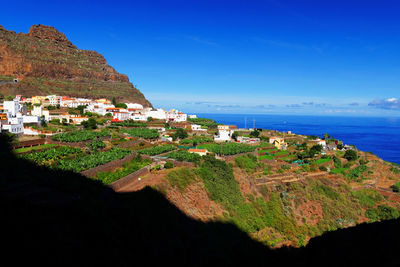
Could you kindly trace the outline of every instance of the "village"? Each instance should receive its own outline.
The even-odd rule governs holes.
[[[326,135],[322,139],[316,136],[308,136],[296,135],[291,132],[283,133],[275,131],[252,128],[248,129],[241,129],[234,125],[222,125],[210,119],[199,118],[195,115],[189,115],[173,109],[169,111],[160,108],[155,109],[136,103],[116,103],[115,99],[98,99],[76,98],[56,95],[25,97],[18,95],[11,100],[4,101],[0,108],[0,126],[1,131],[13,134],[16,140],[14,147],[17,151],[35,151],[44,149],[48,147],[80,144],[84,146],[91,142],[100,142],[100,151],[105,152],[116,147],[124,147],[134,151],[151,147],[158,151],[147,153],[152,157],[153,165],[159,165],[158,169],[164,169],[165,159],[169,158],[178,161],[187,161],[192,162],[198,159],[187,155],[195,154],[201,157],[213,153],[217,158],[222,159],[226,156],[240,155],[244,153],[253,153],[257,159],[266,163],[282,172],[281,166],[285,164],[289,166],[306,168],[311,163],[314,169],[330,172],[334,167],[332,156],[338,155],[342,156],[348,150],[356,151],[356,149]],[[137,148],[137,143],[143,146]],[[315,167],[312,162],[318,163]]]
[[[353,213],[351,206],[359,200],[351,192],[356,189],[371,195],[376,190],[387,196],[386,200],[379,198],[380,203],[396,204],[399,176],[399,167],[381,160],[371,153],[361,151],[327,134],[320,136],[310,136],[257,128],[240,128],[235,125],[223,125],[211,119],[198,117],[194,114],[186,114],[177,110],[156,109],[136,103],[119,103],[114,99],[89,99],[54,96],[36,96],[29,98],[17,96],[0,104],[0,120],[2,135],[8,136],[15,156],[22,160],[55,170],[72,172],[98,182],[117,192],[134,192],[149,186],[161,192],[175,205],[191,217],[204,221],[213,220],[229,209],[238,210],[230,216],[243,230],[256,234],[267,222],[262,220],[254,224],[247,221],[247,212],[255,212],[257,205],[255,198],[269,199],[268,205],[277,205],[272,198],[279,195],[281,212],[275,212],[272,206],[261,214],[272,214],[284,223],[297,219],[299,224],[310,219],[309,213],[321,215],[317,203],[308,207],[307,189],[320,197],[326,194],[330,197],[342,194],[350,199],[341,212],[352,219],[336,221],[338,208],[325,209],[322,221],[318,226],[319,231],[325,231],[331,227],[347,227],[364,219]],[[263,233],[256,239],[265,238],[268,245],[298,245],[306,242],[297,235],[313,236],[296,229],[296,237],[286,228],[278,231],[274,230],[272,236]],[[290,189],[297,198],[294,202],[285,202],[290,195]],[[273,229],[279,229],[280,222],[271,223]],[[285,209],[293,211],[281,218]],[[333,206],[344,201],[328,202]],[[244,214],[239,213],[240,209],[248,210]],[[286,233],[283,238],[279,232]]]

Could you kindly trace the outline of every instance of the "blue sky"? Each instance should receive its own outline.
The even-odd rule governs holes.
[[[2,4],[2,9],[11,11],[2,13],[0,22],[6,29],[26,33],[32,24],[43,24],[56,27],[81,49],[96,50],[105,56],[109,64],[121,73],[125,73],[155,106],[167,108],[175,107],[187,112],[293,114],[369,116],[400,116],[400,2],[395,0],[365,1],[256,0],[228,1],[221,0],[161,1],[116,1],[108,1],[19,1],[18,7],[9,0]]]

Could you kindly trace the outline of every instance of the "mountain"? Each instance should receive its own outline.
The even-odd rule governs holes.
[[[102,55],[94,51],[80,50],[60,32],[56,28],[39,24],[32,26],[27,34],[9,31],[0,25],[0,93],[4,95],[14,95],[19,94],[27,96],[55,94],[77,97],[106,98],[110,99],[115,96],[118,101],[129,101],[136,102],[148,107],[152,106],[142,93],[130,83],[126,75],[118,73],[113,67],[109,66]],[[18,77],[18,82],[12,82]]]

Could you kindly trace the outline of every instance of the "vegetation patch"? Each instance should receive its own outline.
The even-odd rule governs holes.
[[[14,152],[17,153],[21,153],[25,152],[38,150],[51,148],[57,146],[57,144],[45,144],[41,145],[30,147],[15,149]]]
[[[207,144],[202,146],[202,148],[206,148],[207,150],[215,153],[221,155],[232,155],[249,152],[253,152],[256,148],[253,146],[235,143],[227,143],[225,144]]]
[[[257,166],[257,159],[253,154],[249,154],[247,155],[237,156],[235,159],[235,165],[244,170],[248,173],[253,173],[255,170]]]
[[[365,216],[372,222],[379,221],[383,220],[396,219],[400,217],[400,211],[392,207],[385,205],[380,205],[376,208],[373,208],[369,209],[365,212]]]
[[[52,139],[56,141],[67,142],[80,142],[82,141],[93,140],[99,137],[103,137],[111,135],[110,134],[107,130],[103,130],[99,132],[93,131],[84,130],[82,131],[77,131],[62,133],[53,136]]]
[[[63,170],[67,170],[76,172],[80,172],[110,162],[114,160],[121,159],[130,154],[131,152],[130,150],[118,148],[114,148],[104,152],[100,152],[79,157],[72,159],[63,159],[58,162],[55,167]]]
[[[376,206],[376,204],[382,201],[383,199],[382,195],[377,192],[377,191],[370,189],[362,189],[358,191],[351,192],[351,196],[359,202],[361,206],[368,208],[372,208]]]
[[[139,155],[135,157],[130,161],[125,163],[124,164],[122,168],[117,168],[113,171],[109,172],[101,172],[97,173],[97,177],[94,179],[99,180],[104,184],[111,184],[111,183],[120,179],[136,171],[148,165],[152,162],[150,159],[144,159]]]
[[[152,156],[160,154],[171,151],[176,149],[176,146],[175,146],[171,144],[165,144],[167,145],[155,146],[148,148],[137,151],[139,152],[137,153],[144,154]]]
[[[196,172],[186,167],[182,167],[171,171],[167,174],[167,177],[171,185],[174,186],[178,187],[181,192],[183,193],[189,184],[193,183],[197,180],[197,176]]]
[[[154,129],[140,128],[134,128],[130,129],[124,129],[123,131],[133,137],[138,137],[148,139],[154,139],[159,137],[159,135],[158,131]]]
[[[184,161],[191,162],[199,162],[201,158],[201,156],[195,153],[191,153],[185,150],[178,150],[180,151],[175,151],[170,153],[165,156],[182,162]]]

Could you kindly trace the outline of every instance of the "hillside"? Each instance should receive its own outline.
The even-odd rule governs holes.
[[[398,266],[397,252],[399,248],[398,237],[400,219],[356,226],[327,233],[312,239],[306,247],[299,249],[289,248],[271,249],[250,238],[233,224],[218,222],[204,222],[192,219],[180,211],[161,194],[150,187],[138,192],[118,194],[97,182],[74,173],[40,167],[18,158],[11,153],[7,144],[0,138],[0,154],[4,160],[0,162],[3,172],[0,178],[0,197],[2,204],[1,234],[5,247],[3,261],[12,261],[14,265],[30,264],[49,265],[100,265],[125,266],[143,263],[147,266],[171,264],[175,266],[257,266],[368,266],[373,264],[383,266]]]
[[[151,106],[151,104],[138,89],[133,86],[126,75],[118,73],[114,68],[108,65],[104,57],[95,51],[81,50],[69,41],[65,35],[53,27],[40,25],[32,25],[27,34],[9,31],[0,26],[0,93],[4,95],[13,95],[20,94],[25,96],[54,94],[71,96],[75,97],[108,98],[116,97],[120,101],[130,101],[139,103],[145,106]],[[19,78],[19,83],[13,83],[14,78]]]

